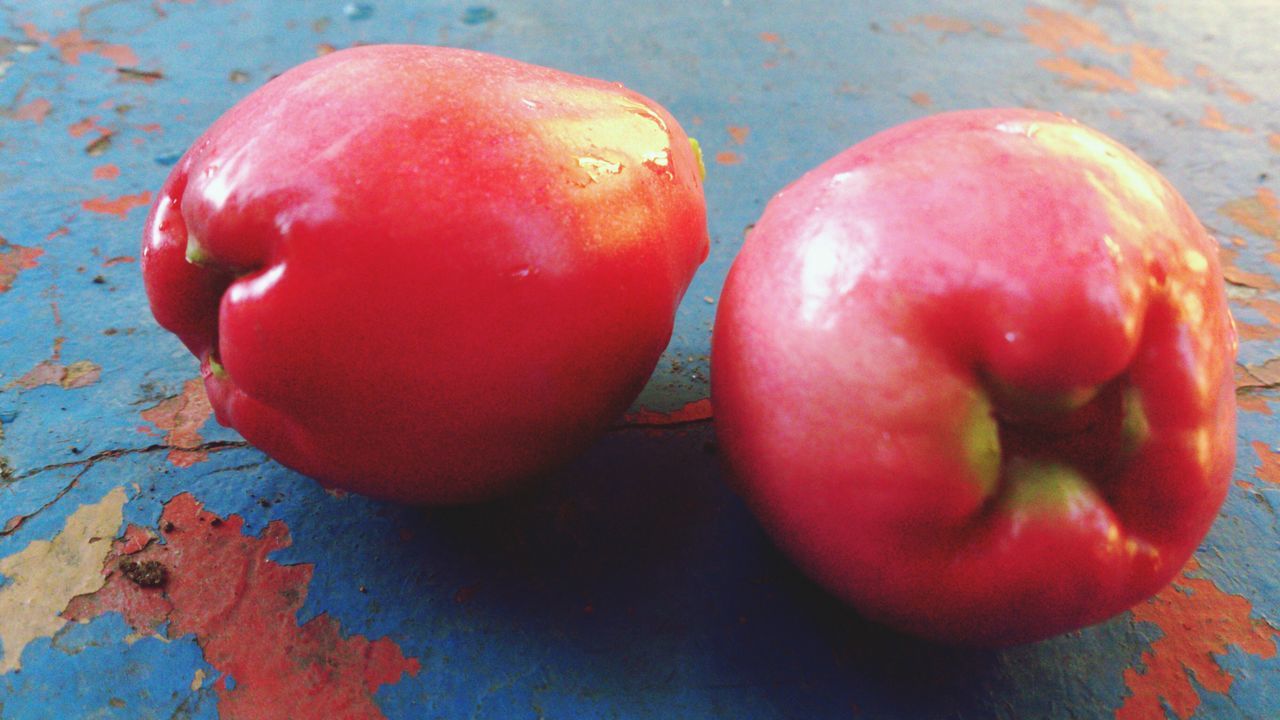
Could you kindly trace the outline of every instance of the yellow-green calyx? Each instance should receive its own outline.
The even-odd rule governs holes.
[[[188,233],[185,251],[185,259],[193,265],[202,266],[208,265],[211,261],[211,257],[202,245],[196,235]]]
[[[706,176],[706,168],[699,142],[694,138],[690,136],[689,141],[699,168],[699,180],[705,180]]]
[[[981,489],[984,494],[993,493],[998,485],[1001,462],[1001,447],[998,422],[994,416],[990,402],[983,396],[976,397],[964,424],[962,440],[965,459],[974,476],[981,484]]]
[[[1006,469],[1010,493],[1006,501],[1010,507],[1020,510],[1036,512],[1061,512],[1069,509],[1084,499],[1096,496],[1095,492],[1083,474],[1066,464],[1044,460],[1013,459]]]
[[[211,356],[209,359],[209,363],[210,371],[214,377],[221,379],[225,379],[229,378],[229,374],[223,365],[219,361],[217,358]]]
[[[1122,427],[1123,447],[1125,452],[1130,453],[1135,452],[1150,437],[1150,426],[1143,403],[1141,393],[1137,388],[1131,387],[1125,390],[1123,400],[1123,416]]]

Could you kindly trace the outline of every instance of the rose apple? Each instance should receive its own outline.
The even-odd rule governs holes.
[[[699,158],[677,122],[661,106],[618,85],[470,51],[417,46],[367,46],[325,55],[274,78],[221,117],[180,159],[159,195],[145,230],[142,269],[153,312],[198,357],[216,417],[280,462],[331,486],[406,502],[455,502],[489,498],[571,457],[621,414],[642,388],[670,337],[676,307],[708,248]]]
[[[1202,540],[1224,498],[1234,458],[1233,361],[1236,345],[1213,240],[1169,183],[1124,147],[1091,129],[1057,115],[1023,110],[985,110],[938,115],[880,133],[813,170],[772,199],[731,269],[714,328],[712,388],[719,437],[740,491],[777,541],[810,575],[870,618],[921,636],[949,642],[998,645],[1035,640],[1101,621],[1149,596],[1170,581]]]

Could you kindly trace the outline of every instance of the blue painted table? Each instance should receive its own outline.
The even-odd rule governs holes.
[[[1280,16],[1266,1],[863,2],[735,0],[601,4],[577,0],[489,3],[112,0],[91,3],[43,0],[0,7],[0,634],[0,718],[903,718],[1280,718],[1280,530],[1280,432],[1273,416],[1280,377],[1280,77],[1274,56]],[[1070,113],[1128,144],[1173,180],[1222,243],[1225,272],[1241,334],[1239,453],[1231,495],[1203,548],[1173,586],[1112,622],[1043,643],[996,652],[939,648],[868,625],[803,579],[773,548],[722,480],[707,400],[709,335],[719,288],[744,233],[774,192],[817,162],[878,130],[934,111],[988,105],[1027,105]],[[212,421],[193,359],[150,319],[138,274],[138,241],[147,203],[187,144],[235,101],[279,71],[331,49],[378,41],[461,45],[624,83],[668,106],[706,149],[712,252],[682,304],[672,344],[632,413],[542,492],[518,502],[466,509],[419,510],[330,493],[280,467]]]

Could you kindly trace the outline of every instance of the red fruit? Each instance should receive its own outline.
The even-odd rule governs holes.
[[[290,70],[250,95],[215,123],[178,162],[156,202],[144,236],[143,272],[154,315],[199,357],[216,416],[275,459],[329,485],[384,498],[415,502],[456,502],[491,498],[568,459],[598,435],[638,395],[670,337],[676,305],[709,248],[698,158],[677,122],[659,105],[620,86],[471,51],[417,46],[369,46],[333,53]]]
[[[891,129],[835,156],[772,199],[732,267],[720,304],[712,347],[713,398],[720,441],[741,491],[779,544],[814,578],[869,617],[920,636],[952,642],[1000,645],[1039,639],[1105,620],[1156,592],[1173,578],[1206,534],[1225,496],[1234,459],[1234,333],[1217,260],[1217,246],[1168,181],[1115,141],[1061,116],[1024,110],[988,110],[940,115]]]

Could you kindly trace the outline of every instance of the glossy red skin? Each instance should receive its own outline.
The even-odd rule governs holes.
[[[917,635],[950,643],[1004,645],[1036,640],[1105,620],[1160,589],[1177,573],[1209,529],[1226,493],[1235,453],[1233,363],[1237,343],[1216,259],[1217,246],[1172,187],[1147,165],[1111,139],[1060,116],[1021,109],[948,113],[893,128],[835,156],[772,199],[731,269],[718,312],[713,343],[712,387],[717,433],[739,489],[780,545],[817,581],[873,619]],[[1026,474],[1018,469],[1055,463],[1073,467],[1085,482],[1057,482],[1063,476]],[[999,455],[974,452],[973,428],[998,428]],[[1123,403],[1126,395],[1137,398],[1148,427]]]
[[[333,53],[290,70],[253,93],[216,122],[179,161],[156,201],[145,231],[142,267],[153,312],[198,358],[217,418],[282,463],[329,485],[377,497],[419,503],[467,502],[500,495],[573,456],[623,412],[645,383],[670,337],[675,308],[709,248],[699,162],[680,126],[662,107],[624,87],[472,51],[418,46],[368,46]],[[189,238],[204,252],[198,266],[185,259]],[[226,373],[213,372],[209,357],[219,359]]]

